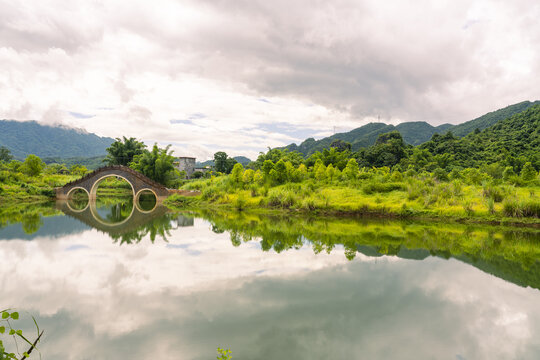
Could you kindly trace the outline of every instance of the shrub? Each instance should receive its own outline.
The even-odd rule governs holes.
[[[488,197],[487,200],[487,205],[489,213],[493,215],[494,213],[495,215],[494,200],[494,199],[490,197]]]
[[[311,211],[316,209],[316,206],[315,201],[313,198],[309,197],[310,198],[305,198],[302,203],[301,206],[303,209]]]
[[[196,197],[190,197],[182,196],[178,194],[174,194],[170,196],[165,200],[166,205],[167,204],[172,205],[176,207],[183,207],[192,206],[197,204],[198,200]]]
[[[243,195],[244,194],[240,194],[235,200],[233,203],[233,205],[237,210],[241,211],[245,209],[246,205],[246,200]]]
[[[217,194],[217,190],[213,187],[207,187],[202,191],[201,198],[204,200],[213,200],[215,199]]]
[[[530,181],[534,180],[537,176],[536,170],[532,166],[531,162],[526,162],[521,171],[521,178],[525,181]]]
[[[473,203],[469,200],[465,200],[462,205],[465,212],[467,216],[471,216],[474,214],[473,207]]]
[[[537,200],[525,200],[519,201],[515,199],[507,200],[503,203],[503,212],[506,216],[515,217],[533,217],[540,218],[540,202]]]
[[[433,173],[434,178],[438,181],[448,181],[449,179],[447,174],[444,170],[440,168],[436,168]]]
[[[407,190],[404,184],[402,183],[368,183],[363,187],[363,191],[365,194],[382,193],[386,193],[397,190],[399,191],[403,191]]]
[[[504,191],[500,188],[491,184],[489,184],[483,186],[483,196],[487,198],[491,199],[495,202],[502,202],[505,196]]]

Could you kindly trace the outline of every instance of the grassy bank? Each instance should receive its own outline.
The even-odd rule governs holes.
[[[308,175],[300,181],[279,184],[264,180],[238,181],[246,177],[221,176],[209,179],[194,181],[184,185],[184,189],[201,191],[201,196],[194,198],[186,198],[179,196],[171,196],[166,202],[168,206],[176,209],[188,207],[225,208],[256,211],[263,210],[276,210],[322,214],[342,214],[415,218],[445,218],[470,221],[540,224],[540,187],[536,180],[518,184],[514,182],[482,178],[471,180],[465,177],[441,180],[436,178],[436,174],[410,174],[392,173],[384,169],[374,169],[361,172],[354,178],[317,179]]]

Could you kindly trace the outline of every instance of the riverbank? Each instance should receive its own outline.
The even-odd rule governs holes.
[[[510,184],[494,184],[472,185],[457,181],[448,182],[422,181],[415,179],[385,182],[359,181],[355,184],[323,183],[310,180],[299,183],[290,183],[274,186],[252,184],[248,186],[232,184],[227,177],[190,182],[182,188],[201,190],[201,196],[190,198],[174,195],[165,200],[166,205],[175,210],[186,208],[231,209],[254,212],[269,212],[304,213],[326,215],[402,218],[493,224],[540,226],[540,200],[537,195],[540,188],[532,183],[527,186],[517,186]]]

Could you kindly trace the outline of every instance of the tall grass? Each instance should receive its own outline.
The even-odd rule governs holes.
[[[526,200],[522,199],[510,199],[503,202],[503,211],[504,215],[511,217],[516,217],[518,218],[523,217],[536,218],[540,218],[540,202],[536,199],[530,199]]]

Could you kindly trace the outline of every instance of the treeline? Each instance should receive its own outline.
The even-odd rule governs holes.
[[[456,137],[450,131],[443,135],[435,134],[430,141],[418,146],[407,145],[399,132],[395,131],[379,135],[374,145],[353,152],[349,143],[336,139],[329,148],[317,152],[306,158],[300,152],[275,149],[271,149],[266,153],[261,153],[256,161],[249,164],[248,169],[266,171],[275,166],[278,173],[284,166],[297,168],[302,164],[308,169],[315,169],[315,164],[321,164],[327,167],[331,165],[333,169],[343,171],[351,159],[361,168],[388,167],[391,171],[400,172],[412,171],[418,173],[423,171],[436,173],[439,179],[455,178],[460,171],[472,168],[476,169],[492,178],[518,181],[520,173],[525,181],[529,181],[540,168],[540,106],[534,106],[528,110],[502,121],[483,131],[477,130],[463,138]],[[277,165],[281,160],[283,164]],[[278,179],[283,178],[279,174]]]
[[[467,218],[478,216],[493,219],[527,217],[540,218],[540,200],[537,195],[537,189],[540,184],[538,173],[539,162],[538,131],[540,124],[540,106],[535,106],[523,113],[502,121],[483,131],[479,130],[461,139],[448,132],[443,135],[434,135],[429,142],[415,147],[405,144],[399,132],[381,134],[373,146],[353,151],[348,143],[338,140],[329,148],[305,158],[299,152],[276,149],[263,153],[245,168],[240,164],[233,165],[229,176],[219,176],[186,184],[185,188],[202,190],[201,201],[205,203],[231,205],[238,209],[263,207],[315,211],[391,214],[401,216],[445,216]],[[181,205],[185,199],[173,199]]]

